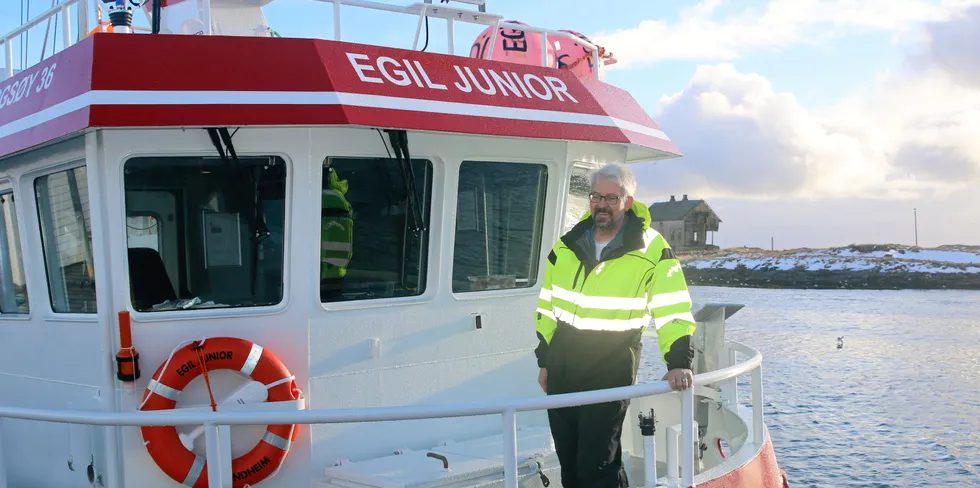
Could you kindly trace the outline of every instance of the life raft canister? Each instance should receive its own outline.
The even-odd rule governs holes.
[[[178,350],[154,373],[143,396],[141,411],[165,410],[175,408],[179,393],[195,378],[203,373],[199,358],[203,358],[204,368],[209,372],[216,370],[234,370],[267,386],[276,383],[268,391],[267,402],[299,400],[299,392],[288,368],[270,351],[249,341],[236,338],[222,337],[205,339],[203,343],[196,341]],[[162,471],[179,483],[195,488],[208,488],[207,458],[198,455],[184,447],[174,426],[142,426],[141,431],[147,451]],[[262,440],[250,451],[232,461],[233,488],[243,488],[247,485],[255,485],[275,472],[283,462],[298,436],[298,425],[269,425]]]
[[[97,33],[113,33],[114,29],[112,25],[109,21],[101,21],[98,25],[87,33],[86,37],[90,36]]]

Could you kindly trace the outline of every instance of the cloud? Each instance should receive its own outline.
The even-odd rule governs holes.
[[[637,167],[641,198],[654,199],[669,193],[689,193],[706,197],[771,198],[791,197],[809,199],[857,197],[884,200],[943,197],[980,184],[980,65],[980,6],[950,13],[947,21],[926,23],[917,41],[910,44],[907,65],[879,82],[870,96],[849,98],[819,113],[804,108],[792,94],[777,92],[762,75],[741,72],[730,64],[698,67],[689,85],[675,95],[663,98],[656,119],[686,155],[682,160]]]
[[[797,136],[815,129],[806,112],[791,95],[774,93],[768,81],[760,75],[739,73],[732,65],[699,67],[690,84],[682,92],[662,102],[663,111],[657,118],[685,154],[684,159],[670,164],[658,165],[655,169],[658,178],[643,178],[643,166],[637,171],[642,181],[651,181],[649,190],[665,190],[669,188],[687,188],[719,194],[756,194],[779,195],[793,192],[805,186],[807,170],[807,149],[796,142]]]
[[[965,189],[942,199],[911,202],[876,200],[858,196],[821,200],[816,204],[809,199],[795,198],[783,198],[777,202],[721,198],[711,199],[708,203],[723,221],[714,238],[715,244],[725,248],[743,246],[769,248],[772,237],[775,249],[842,246],[865,243],[886,243],[915,244],[916,224],[919,244],[928,247],[950,244],[980,244],[980,214],[976,209],[976,190]]]
[[[621,68],[637,64],[665,60],[734,60],[748,52],[763,49],[777,49],[796,44],[812,43],[859,30],[901,30],[919,22],[944,22],[969,5],[980,4],[980,0],[946,0],[938,3],[924,0],[772,0],[763,11],[748,9],[719,19],[716,13],[723,2],[719,0],[705,0],[695,6],[682,10],[676,22],[670,23],[660,20],[647,20],[632,28],[594,35],[596,42],[614,52],[620,63],[610,68]]]
[[[979,171],[976,162],[965,151],[957,147],[946,147],[931,145],[905,144],[900,147],[893,160],[897,170],[905,170],[926,180],[953,183],[960,181],[975,181]]]
[[[926,55],[920,58],[920,65],[927,67],[931,65],[944,70],[950,74],[957,82],[980,88],[980,5],[965,10],[946,22],[935,22],[926,24],[925,29],[927,50]]]

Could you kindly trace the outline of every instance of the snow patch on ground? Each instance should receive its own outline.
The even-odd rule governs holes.
[[[740,265],[751,270],[857,271],[878,269],[882,272],[959,273],[980,273],[980,248],[948,248],[926,249],[897,246],[852,246],[847,248],[821,249],[807,249],[787,251],[768,251],[756,249],[730,249],[685,255],[680,258],[685,266],[700,269],[735,269]]]

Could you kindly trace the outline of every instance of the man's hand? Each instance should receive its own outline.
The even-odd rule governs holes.
[[[693,372],[689,369],[675,369],[668,372],[662,379],[668,381],[672,389],[678,391],[683,391],[693,386]]]
[[[543,391],[547,394],[547,381],[548,373],[546,368],[540,368],[538,378],[538,382]]]

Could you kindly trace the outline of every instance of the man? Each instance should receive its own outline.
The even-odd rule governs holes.
[[[348,181],[340,179],[335,169],[328,161],[323,180],[321,200],[321,268],[320,276],[321,300],[329,302],[340,300],[348,265],[352,257],[353,221],[351,217],[352,207],[345,197],[348,187]]]
[[[663,377],[676,391],[693,387],[691,337],[695,329],[689,292],[679,263],[665,239],[651,227],[648,207],[632,199],[637,184],[630,170],[623,164],[610,164],[591,174],[590,212],[556,244],[547,259],[545,276],[536,311],[537,349],[540,385],[548,395],[626,386],[635,383],[641,348],[641,336],[649,325],[655,329],[661,356],[669,372]],[[549,410],[549,420],[561,469],[562,485],[567,488],[608,488],[629,486],[622,463],[621,433],[629,401],[617,402]]]

